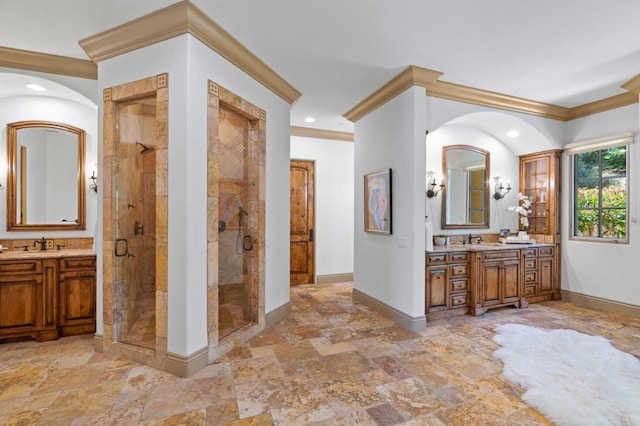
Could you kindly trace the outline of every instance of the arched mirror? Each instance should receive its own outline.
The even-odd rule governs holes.
[[[489,202],[490,192],[488,178],[490,174],[489,166],[490,162],[489,152],[476,147],[464,145],[443,146],[443,166],[445,185],[442,190],[442,228],[489,228]]]
[[[82,230],[86,229],[85,218],[85,185],[84,172],[85,134],[84,130],[68,125],[58,123],[39,121],[24,121],[7,124],[7,231],[57,230]]]

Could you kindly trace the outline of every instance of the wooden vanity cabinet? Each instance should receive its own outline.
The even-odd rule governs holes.
[[[523,249],[525,266],[524,277],[524,286],[525,296],[528,301],[533,303],[553,300],[559,291],[557,288],[555,261],[555,247],[550,246],[544,247]]]
[[[0,261],[0,340],[21,337],[30,337],[40,341],[53,340],[63,336],[95,332],[95,256],[33,259],[16,259]]]
[[[55,310],[57,303],[55,284],[52,280],[57,270],[55,262],[47,262],[26,259],[17,261],[0,262],[0,338],[9,337],[29,336],[40,341],[49,340],[57,338],[57,329],[52,314]]]
[[[478,252],[475,259],[479,274],[475,291],[474,304],[472,311],[472,315],[481,315],[491,308],[512,305],[519,307],[526,307],[526,301],[522,295],[521,280],[521,264],[520,249]]]
[[[559,236],[560,213],[560,184],[561,150],[551,150],[520,157],[520,191],[532,201],[531,207],[532,213],[528,216],[529,224],[528,233],[547,235],[555,237]],[[554,242],[558,242],[559,238],[554,238]]]
[[[69,257],[60,259],[58,325],[61,336],[94,333],[96,326],[96,272],[96,257]]]
[[[426,302],[425,311],[428,319],[434,319],[467,314],[469,310],[470,299],[470,252],[426,253],[426,272],[425,276]]]

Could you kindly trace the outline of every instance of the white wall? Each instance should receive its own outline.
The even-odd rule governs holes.
[[[207,133],[207,80],[212,80],[267,111],[266,181],[266,258],[265,309],[267,313],[289,302],[289,217],[280,213],[289,210],[289,145],[290,105],[190,35],[183,35],[99,63],[99,89],[110,87],[167,72],[169,84],[169,230],[168,351],[176,354],[189,355],[207,345],[206,277],[207,269],[206,237],[207,233],[206,165]],[[98,295],[102,294],[102,283],[99,279]]]
[[[636,134],[635,141],[629,151],[630,165],[628,173],[629,179],[629,205],[630,221],[628,231],[630,244],[617,244],[577,241],[569,240],[572,209],[570,203],[572,186],[570,180],[571,161],[568,155],[563,156],[563,185],[564,191],[562,207],[563,214],[561,235],[563,244],[562,257],[562,289],[581,294],[623,303],[640,306],[640,294],[637,277],[638,272],[637,263],[640,256],[640,236],[638,190],[640,186],[640,153],[637,135],[640,121],[638,104],[629,106],[572,121],[566,124],[566,143],[586,140],[630,132]]]
[[[299,137],[292,136],[291,141],[291,159],[310,160],[315,161],[315,254],[316,276],[338,274],[353,273],[354,251],[353,239],[354,235],[354,193],[358,197],[359,191],[354,192],[354,143],[350,142]]]
[[[498,233],[501,228],[509,228],[513,232],[518,230],[517,214],[506,210],[508,206],[517,205],[516,197],[519,186],[519,158],[504,144],[499,140],[488,134],[475,128],[456,125],[445,125],[430,133],[427,137],[426,150],[426,170],[446,175],[442,162],[442,150],[444,146],[455,145],[469,145],[489,151],[490,164],[489,169],[490,187],[493,191],[494,184],[492,177],[497,176],[510,179],[513,190],[500,200],[494,200],[492,191],[490,191],[490,229],[474,229],[472,234],[491,233]],[[442,192],[433,198],[426,198],[426,221],[433,224],[434,234],[443,233],[452,235],[469,233],[469,229],[442,230],[441,216],[442,210]]]
[[[392,235],[381,235],[364,232],[364,205],[363,194],[356,190],[355,195],[354,238],[354,288],[382,302],[414,319],[424,318],[424,222],[425,154],[426,106],[424,89],[413,86],[355,123],[355,175],[356,189],[363,180],[364,174],[386,168],[392,168]]]
[[[564,139],[565,123],[560,121],[517,112],[498,109],[438,98],[427,97],[429,130],[433,131],[445,124],[466,124],[491,134],[508,145],[515,155],[519,155],[560,148]],[[517,140],[505,139],[507,131],[514,127],[519,129],[521,135]]]
[[[96,104],[102,99],[96,91],[97,84],[97,80],[61,75],[29,70],[6,67],[0,67],[0,73],[18,74],[27,75],[35,77],[34,82],[41,78],[53,82],[54,86],[61,85],[76,93],[66,94],[74,97],[72,98],[65,98],[73,101],[74,99],[79,103],[86,105],[92,108],[96,108]]]
[[[6,202],[0,202],[0,238],[15,239],[35,239],[44,236],[48,238],[65,237],[73,238],[86,237],[93,237],[97,218],[97,194],[88,189],[89,181],[88,177],[97,161],[98,135],[98,129],[97,108],[92,108],[82,104],[62,99],[44,96],[15,96],[11,97],[0,98],[0,152],[6,152],[7,123],[30,120],[49,121],[67,124],[85,130],[86,134],[85,156],[86,188],[86,231],[34,231],[6,232]],[[0,171],[0,194],[6,201],[6,159]]]

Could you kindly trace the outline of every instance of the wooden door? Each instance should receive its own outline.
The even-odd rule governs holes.
[[[314,265],[314,167],[313,161],[292,160],[290,164],[290,280],[291,284],[313,283],[315,270]]]
[[[553,258],[540,258],[539,260],[540,270],[539,274],[540,294],[550,294],[553,290]]]
[[[446,292],[447,286],[447,266],[432,266],[426,268],[426,272],[427,290],[426,294],[427,298],[427,306],[426,313],[431,312],[445,310],[447,306],[446,302],[447,298]]]
[[[95,293],[96,285],[95,272],[91,271],[85,271],[83,272],[70,272],[63,274],[59,283],[59,301],[60,305],[59,314],[59,325],[63,335],[78,334],[65,332],[65,327],[80,332],[84,328],[87,334],[95,331],[95,313],[96,297]]]
[[[44,322],[42,274],[26,275],[6,276],[0,277],[0,338],[8,336],[25,334],[29,336],[32,331],[42,331]]]
[[[482,293],[483,298],[482,303],[483,306],[488,306],[495,305],[500,303],[500,289],[501,272],[501,263],[497,262],[493,262],[491,263],[484,263],[482,269],[483,274],[482,279],[483,292]]]
[[[506,303],[518,301],[520,294],[519,288],[520,286],[520,260],[514,260],[512,261],[504,261],[502,267],[502,278],[501,287],[502,293],[501,298],[501,302]]]

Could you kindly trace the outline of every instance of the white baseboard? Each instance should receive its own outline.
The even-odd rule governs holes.
[[[410,331],[415,332],[421,331],[426,329],[426,316],[415,317],[417,318],[411,317],[400,311],[354,288],[352,297],[354,301],[364,304],[373,310],[397,323],[400,326]]]
[[[603,310],[604,311],[628,316],[636,318],[640,318],[640,306],[623,303],[577,293],[563,290],[561,292],[562,296],[562,300],[574,303],[577,305],[593,309]]]

